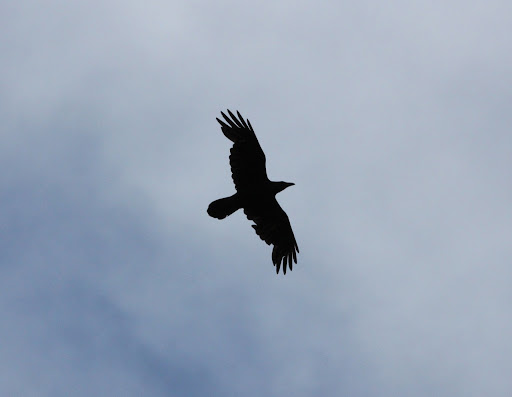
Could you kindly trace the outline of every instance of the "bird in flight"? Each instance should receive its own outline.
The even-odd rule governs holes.
[[[278,274],[282,263],[284,275],[288,265],[291,271],[293,262],[297,263],[297,254],[299,250],[287,215],[276,200],[275,195],[290,186],[295,184],[281,181],[275,182],[268,179],[266,171],[266,157],[259,143],[249,120],[245,121],[237,110],[238,118],[228,109],[229,117],[221,111],[224,120],[217,119],[225,136],[233,142],[229,157],[233,181],[237,192],[231,196],[213,201],[208,207],[207,212],[210,216],[219,219],[223,219],[241,208],[249,220],[255,222],[252,226],[259,237],[269,245],[273,244],[272,260]]]

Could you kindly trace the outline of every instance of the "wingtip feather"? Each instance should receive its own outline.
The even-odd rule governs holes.
[[[218,118],[216,118],[216,119],[221,126],[224,127],[229,128],[223,121]]]
[[[244,128],[249,129],[243,117],[237,109],[237,114]]]

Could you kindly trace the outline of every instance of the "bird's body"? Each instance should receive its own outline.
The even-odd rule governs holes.
[[[274,245],[272,259],[278,273],[282,262],[284,275],[288,265],[291,271],[293,262],[297,263],[296,255],[299,251],[288,217],[277,202],[275,195],[294,183],[269,181],[266,172],[266,159],[253,130],[249,120],[245,121],[237,111],[238,118],[228,110],[231,119],[222,112],[225,122],[217,118],[217,120],[221,125],[223,134],[234,143],[229,157],[234,184],[237,192],[232,196],[213,201],[208,208],[208,215],[218,219],[223,219],[242,207],[247,218],[255,223],[253,227],[260,238],[268,244]]]

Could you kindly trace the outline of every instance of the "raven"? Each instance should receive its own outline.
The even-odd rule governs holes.
[[[297,254],[299,250],[287,215],[277,202],[275,195],[295,183],[269,181],[266,172],[266,157],[259,143],[249,120],[245,121],[237,110],[238,118],[228,109],[231,119],[222,112],[225,121],[217,119],[225,136],[233,142],[229,157],[233,181],[237,192],[231,196],[213,201],[208,207],[207,212],[212,218],[223,219],[242,207],[247,218],[255,223],[253,227],[259,237],[269,245],[273,245],[272,260],[278,274],[282,262],[283,268],[283,273],[286,274],[287,266],[292,270],[292,260],[297,264]]]

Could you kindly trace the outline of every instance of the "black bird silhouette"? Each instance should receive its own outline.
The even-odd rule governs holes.
[[[225,122],[217,118],[226,137],[233,142],[229,157],[233,180],[237,192],[231,196],[213,201],[209,206],[207,211],[210,216],[222,220],[242,207],[248,219],[254,222],[252,226],[260,238],[268,244],[273,244],[272,260],[278,274],[282,262],[283,272],[286,275],[287,263],[291,271],[293,262],[297,263],[297,254],[299,250],[287,215],[277,202],[275,195],[294,183],[270,181],[267,176],[265,155],[259,143],[249,120],[245,121],[237,110],[238,119],[229,109],[230,118],[221,112]]]

